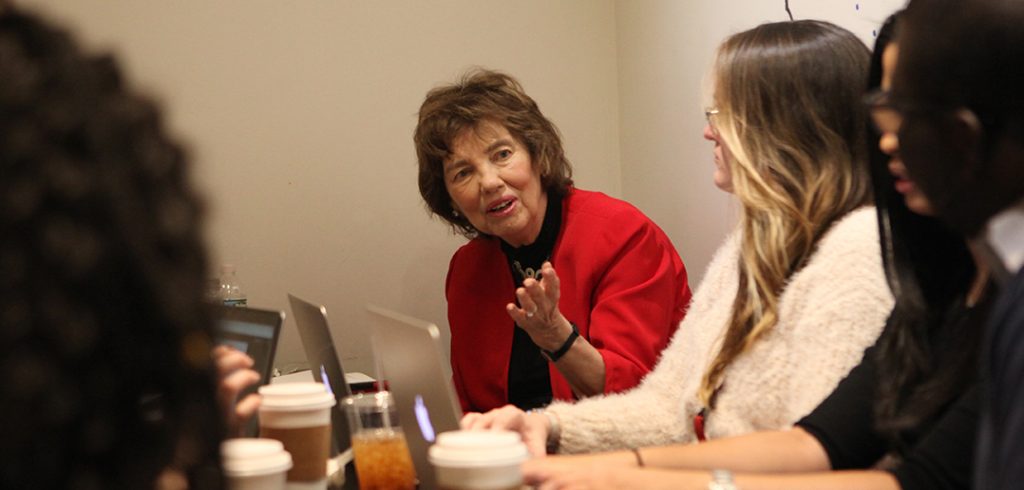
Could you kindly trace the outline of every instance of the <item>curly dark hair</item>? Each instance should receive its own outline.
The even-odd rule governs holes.
[[[535,169],[540,175],[542,188],[551,195],[565,195],[572,184],[572,168],[564,153],[560,135],[556,126],[541,113],[535,101],[527,95],[520,84],[511,76],[493,70],[475,69],[464,74],[459,82],[435,88],[428,93],[420,109],[418,123],[414,133],[414,141],[418,158],[419,173],[418,178],[420,193],[430,211],[450,224],[455,231],[471,238],[477,235],[477,231],[464,216],[455,214],[444,180],[443,163],[450,153],[453,140],[465,130],[475,128],[483,121],[495,122],[503,126],[528,149]]]
[[[0,393],[0,488],[151,488],[162,469],[176,466],[188,475],[194,488],[220,487],[217,450],[222,430],[216,403],[210,353],[213,318],[203,299],[206,256],[199,227],[203,208],[188,179],[188,167],[183,149],[167,137],[157,106],[126,87],[114,58],[84,54],[70,34],[35,15],[10,6],[0,7],[0,191],[0,370],[5,376]]]

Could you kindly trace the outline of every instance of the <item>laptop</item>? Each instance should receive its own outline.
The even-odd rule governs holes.
[[[446,369],[438,327],[433,324],[373,305],[366,305],[372,317],[372,337],[376,355],[383,368],[383,375],[396,402],[400,421],[415,465],[421,489],[434,489],[436,481],[433,468],[427,457],[429,446],[433,444],[437,434],[458,429],[462,411]]]
[[[252,308],[217,305],[216,315],[218,319],[215,332],[215,344],[220,345],[227,345],[249,355],[254,361],[253,369],[262,376],[258,384],[248,387],[238,397],[243,398],[271,380],[274,357],[282,323],[285,317],[285,312]],[[256,436],[258,432],[258,424],[254,416],[242,431],[245,436]]]
[[[341,400],[351,394],[350,387],[334,346],[327,320],[327,311],[324,306],[314,304],[290,294],[288,296],[294,317],[310,367],[314,380],[323,384],[335,397],[337,402],[332,409],[331,417],[332,423],[332,457],[344,452],[351,448],[350,430]]]

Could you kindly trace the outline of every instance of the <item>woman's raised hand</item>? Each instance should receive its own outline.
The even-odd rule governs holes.
[[[545,261],[540,268],[541,281],[531,278],[525,279],[522,286],[515,291],[519,306],[509,302],[506,307],[508,313],[518,326],[527,332],[535,344],[543,349],[551,351],[557,350],[565,341],[572,331],[572,326],[557,308],[560,295],[560,282],[555,270],[549,261]]]

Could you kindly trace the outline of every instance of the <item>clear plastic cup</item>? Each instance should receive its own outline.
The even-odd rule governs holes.
[[[342,405],[348,418],[352,441],[352,448],[357,478],[362,490],[378,489],[401,490],[415,490],[417,482],[415,471],[407,444],[397,417],[397,408],[390,393],[385,391],[381,392],[353,395],[342,400]]]

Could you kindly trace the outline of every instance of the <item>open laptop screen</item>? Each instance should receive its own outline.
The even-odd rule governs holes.
[[[223,306],[218,308],[219,319],[215,342],[219,345],[228,345],[249,355],[254,361],[253,369],[259,372],[265,384],[270,378],[277,340],[284,316],[284,312],[257,309]]]
[[[248,388],[240,394],[240,399],[256,391],[260,385],[268,383],[272,374],[274,357],[280,329],[285,316],[284,312],[241,307],[217,306],[218,321],[217,325],[215,343],[219,345],[228,345],[250,356],[254,362],[253,369],[259,373],[261,378],[259,383]],[[245,435],[254,435],[259,431],[254,419],[245,429]]]
[[[351,447],[350,434],[346,417],[342,410],[341,400],[351,394],[350,387],[334,346],[327,321],[327,312],[324,306],[314,304],[289,294],[289,301],[314,380],[323,383],[338,401],[332,409],[332,456],[345,451]]]
[[[435,479],[432,466],[427,459],[427,450],[439,433],[459,429],[459,423],[462,413],[450,378],[446,371],[438,327],[434,324],[373,305],[366,305],[371,314],[374,348],[383,368],[383,374],[396,401],[401,426],[405,435],[420,482],[420,489],[435,489]]]

